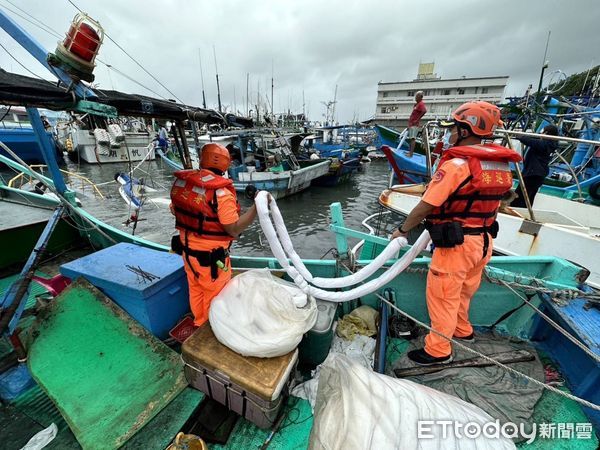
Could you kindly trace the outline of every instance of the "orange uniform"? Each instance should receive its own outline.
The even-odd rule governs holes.
[[[208,320],[208,313],[211,301],[223,288],[230,281],[232,272],[230,258],[226,258],[227,271],[219,270],[216,280],[211,280],[211,268],[200,266],[198,260],[194,258],[189,258],[193,271],[189,268],[188,257],[183,256],[189,286],[190,300],[190,306],[195,319],[194,324],[198,327]],[[236,198],[227,190],[223,189],[217,191],[218,205],[218,217],[221,224],[228,225],[236,222],[239,217]],[[188,245],[195,250],[204,251],[211,251],[220,247],[227,248],[232,240],[213,240],[203,239],[192,233],[188,233]],[[185,242],[185,231],[180,231],[181,242]],[[194,272],[198,274],[197,278]]]
[[[435,248],[433,254],[427,279],[426,299],[432,328],[448,337],[465,337],[474,332],[468,317],[470,301],[480,284],[482,272],[492,253],[492,246],[484,243],[484,234],[465,234],[463,243],[450,248]],[[467,181],[472,174],[467,159],[455,158],[443,162],[434,175],[422,199],[426,203],[438,207],[447,206],[449,197],[453,196],[463,186],[468,186]],[[448,340],[430,332],[425,339],[425,352],[434,357],[444,357],[451,354],[451,346]],[[455,218],[465,226],[474,228],[474,224],[463,218]]]
[[[239,218],[239,208],[235,192],[230,181],[204,170],[198,171],[181,171],[175,173],[176,180],[171,191],[172,208],[176,218],[176,226],[179,230],[181,243],[183,247],[183,257],[189,288],[191,310],[194,315],[194,325],[199,326],[208,321],[208,314],[211,301],[218,294],[231,278],[231,266],[228,250],[233,238],[227,234],[222,226],[236,223]],[[213,257],[223,262],[227,269],[217,268]],[[221,252],[219,256],[214,252]]]

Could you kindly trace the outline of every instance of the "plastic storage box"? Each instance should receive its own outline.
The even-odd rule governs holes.
[[[307,366],[316,366],[322,363],[326,358],[329,352],[333,337],[333,324],[335,317],[338,304],[316,299],[318,313],[315,325],[304,335],[299,347],[299,358],[300,364]]]
[[[284,404],[285,394],[292,379],[291,375],[298,360],[298,349],[283,356],[272,358],[244,357],[220,343],[216,338],[208,322],[203,325],[189,338],[182,344],[182,358],[185,364],[184,371],[189,384],[263,429],[272,426]]]
[[[103,292],[141,324],[156,336],[162,339],[167,338],[169,331],[189,310],[189,297],[187,280],[181,256],[126,243],[121,243],[62,265],[60,269],[61,274],[72,279],[82,276]]]

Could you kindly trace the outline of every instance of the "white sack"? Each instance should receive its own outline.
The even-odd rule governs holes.
[[[331,353],[321,368],[313,426],[310,438],[310,449],[345,450],[448,449],[515,449],[513,442],[507,438],[489,439],[482,437],[457,439],[452,431],[443,439],[440,426],[433,439],[417,439],[417,421],[422,420],[453,420],[462,423],[477,422],[482,426],[495,420],[479,408],[460,399],[407,380],[397,379],[373,372],[342,355]]]
[[[258,269],[245,272],[233,278],[213,300],[209,312],[209,319],[213,332],[220,342],[235,351],[245,356],[272,357],[284,355],[297,347],[305,333],[313,327],[317,318],[317,311],[315,299],[305,294],[293,284],[272,276],[268,269]]]

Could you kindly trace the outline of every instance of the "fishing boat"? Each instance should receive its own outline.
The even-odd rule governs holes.
[[[9,187],[44,195],[55,200],[59,200],[56,194],[47,188],[48,184],[52,185],[52,179],[44,175],[49,172],[47,166],[42,164],[36,164],[34,165],[28,165],[26,172],[21,171],[7,182],[7,186]],[[80,198],[86,199],[92,197],[101,199],[105,198],[103,194],[97,185],[87,178],[78,173],[64,169],[59,169],[68,189],[76,194],[75,200],[78,205],[82,205]],[[10,156],[6,156],[0,155],[0,163],[12,168],[18,171],[21,165],[11,165]],[[35,171],[35,175],[30,172]]]
[[[283,198],[302,191],[310,187],[312,181],[328,173],[331,164],[331,160],[301,160],[297,159],[287,139],[283,136],[275,136],[257,132],[248,131],[238,134],[237,144],[231,148],[233,162],[228,170],[229,178],[233,181],[236,191],[244,192],[248,186],[253,186],[258,190],[265,190],[271,193],[274,198]]]
[[[328,173],[312,181],[312,186],[325,186],[329,187],[336,186],[342,183],[344,183],[351,179],[352,176],[360,171],[362,162],[360,158],[356,157],[353,158],[347,157],[343,159],[332,158]]]
[[[7,146],[17,153],[21,159],[29,163],[38,164],[44,162],[42,154],[33,129],[28,123],[24,123],[23,120],[14,121],[14,120],[9,121],[5,119],[0,124],[0,141],[4,142]],[[63,156],[61,148],[57,143],[53,134],[51,131],[46,131],[46,138],[50,142],[54,149],[54,154],[57,161],[62,161]],[[0,155],[8,156],[5,151],[0,150]],[[16,113],[12,115],[19,117]]]
[[[18,368],[9,374],[22,382],[8,408],[1,406],[3,442],[20,449],[32,435],[48,427],[43,436],[58,448],[128,448],[165,449],[180,432],[195,433],[203,426],[214,426],[217,408],[205,399],[218,397],[217,391],[207,387],[205,394],[188,386],[177,345],[169,348],[158,335],[154,320],[158,319],[163,333],[166,314],[187,303],[182,258],[167,253],[167,248],[107,226],[70,201],[63,179],[49,157],[50,149],[42,147],[59,201],[0,184],[0,215],[9,219],[0,226],[0,236],[10,251],[1,252],[2,298],[1,332],[11,335],[11,347],[2,339],[1,368]],[[526,342],[541,373],[527,379],[513,367],[504,394],[516,393],[519,402],[525,400],[519,388],[539,389],[525,421],[530,424],[561,422],[574,425],[571,435],[558,434],[533,440],[534,448],[555,448],[562,444],[592,449],[598,447],[597,431],[600,427],[600,393],[595,387],[600,376],[597,322],[600,311],[586,305],[598,303],[598,296],[584,285],[587,272],[580,267],[554,256],[492,258],[481,286],[472,303],[470,315],[479,332],[491,331]],[[338,257],[328,260],[291,260],[295,264],[302,263],[311,276],[330,279],[354,275],[380,283],[379,287],[360,296],[360,303],[382,311],[378,337],[376,375],[370,370],[363,372],[365,378],[391,381],[396,364],[410,347],[408,341],[387,336],[387,314],[413,318],[427,328],[428,316],[424,297],[429,256],[420,252],[429,241],[424,234],[419,247],[389,247],[403,256],[387,261],[389,240],[345,227],[340,203],[331,205],[331,230],[334,234]],[[252,390],[236,391],[234,379],[219,384],[225,409],[238,409],[243,417],[233,416],[229,438],[221,448],[254,448],[271,445],[284,449],[303,448],[333,436],[339,429],[322,432],[324,397],[313,411],[308,401],[295,396],[281,397],[282,415],[265,429],[261,410]],[[325,327],[313,330],[318,343],[305,342],[305,356],[331,352],[334,319],[353,310],[359,301],[350,300],[332,308],[322,303]],[[269,241],[278,258],[231,257],[236,274],[260,268],[288,280],[297,279],[288,259]],[[409,398],[403,401],[382,396],[372,410],[396,416],[417,405]],[[152,296],[152,306],[140,311],[139,296],[117,308],[115,303],[133,287],[133,292],[163,292],[159,297]],[[392,439],[416,434],[415,421],[400,420],[388,429]],[[565,378],[561,390],[547,384],[541,359],[549,365],[545,369]],[[73,267],[94,269],[101,277],[77,280]],[[345,414],[341,408],[331,413],[341,428],[354,414]],[[27,109],[37,133],[44,132],[35,107]],[[278,378],[280,386],[291,384],[293,364]],[[324,295],[331,298],[349,295],[347,289],[335,289]],[[349,239],[363,240],[360,251],[350,252]],[[391,274],[406,262],[405,270],[390,278]],[[31,284],[35,271],[45,276]],[[75,21],[74,37],[82,25]],[[453,411],[444,410],[446,419]],[[545,316],[538,316],[541,307]]]
[[[138,334],[130,335],[105,331],[107,342],[100,347],[107,354],[123,349],[139,348],[127,359],[121,361],[118,373],[127,372],[138,357],[152,362],[157,356],[168,364],[154,366],[172,374],[170,383],[162,383],[157,390],[131,386],[129,381],[122,381],[121,388],[130,387],[138,398],[151,398],[156,407],[143,422],[144,428],[128,428],[135,420],[139,407],[99,396],[82,401],[75,398],[83,391],[88,393],[92,386],[104,386],[110,393],[113,388],[105,384],[114,378],[97,359],[93,376],[69,391],[55,388],[62,375],[44,369],[48,357],[38,351],[46,345],[66,344],[67,334],[81,352],[86,353],[86,331],[57,328],[54,308],[49,309],[47,328],[55,331],[52,336],[42,331],[38,340],[27,344],[36,351],[28,356],[28,364],[40,385],[34,384],[12,400],[13,418],[3,432],[10,429],[10,442],[21,444],[38,431],[55,422],[58,428],[55,444],[62,448],[83,446],[88,449],[93,441],[105,448],[116,448],[116,442],[126,442],[149,449],[166,447],[180,430],[190,432],[185,423],[194,423],[194,412],[208,396],[184,385],[182,367],[176,353],[145,332],[129,316],[117,315],[95,307],[98,319],[115,326],[121,323]],[[559,258],[539,256],[535,257],[493,257],[481,287],[471,305],[471,318],[479,333],[494,327],[502,333],[529,340],[535,345],[535,351],[568,381],[562,390],[598,403],[598,391],[592,388],[600,373],[599,364],[544,320],[535,320],[536,312],[528,307],[512,311],[522,302],[517,293],[524,291],[535,292],[545,312],[598,354],[598,338],[590,324],[600,317],[600,310],[586,308],[585,294],[562,305],[552,299],[568,292],[579,292],[586,271]],[[264,443],[270,436],[277,448],[308,448],[314,418],[309,401],[292,396],[287,400],[279,428],[272,431],[257,426],[247,419],[239,418],[225,448],[254,448]],[[13,219],[0,232],[3,242],[16,242],[13,236],[17,229],[22,237],[13,251],[3,253],[1,270],[4,274],[9,266],[20,267],[53,214],[52,206],[43,208],[31,206],[43,200],[37,194],[20,192],[4,187],[0,208],[11,212]],[[312,275],[328,278],[348,275],[370,263],[388,243],[387,239],[345,228],[339,205],[332,205],[331,227],[342,256],[349,251],[348,238],[361,239],[363,244],[351,260],[302,260]],[[579,448],[594,448],[598,443],[591,425],[598,426],[598,414],[550,391],[543,391],[530,417],[532,423],[559,421],[589,425],[587,440],[577,440],[575,433],[571,438],[537,439],[534,448],[554,448],[558,445],[571,443]],[[388,298],[394,294],[398,306],[416,320],[428,322],[424,297],[428,255],[414,260],[409,269],[375,293],[361,297],[361,303],[381,310],[381,292]],[[82,257],[91,251],[67,214],[58,221],[49,247],[50,255],[63,253],[62,262]],[[80,282],[57,294],[57,305],[79,305],[76,310],[65,311],[61,317],[68,323],[82,313],[89,314],[92,304],[109,304],[103,294],[90,285]],[[233,256],[233,266],[237,274],[251,269],[268,267],[272,272],[291,280],[280,262],[274,258]],[[56,265],[41,264],[37,269],[45,274],[39,282],[35,281],[31,296],[47,294],[60,276]],[[387,337],[387,347],[396,349],[385,358],[385,367],[390,370],[407,349],[406,340]],[[99,408],[103,409],[106,423],[112,426],[77,427]],[[168,249],[122,233],[120,237],[160,251]],[[357,305],[347,301],[337,308],[340,317]],[[7,347],[2,353],[2,362],[16,361],[14,353]],[[155,272],[151,261],[136,261],[140,268]],[[377,278],[386,272],[394,261],[390,261],[372,276]],[[107,400],[118,412],[120,425],[107,407]],[[100,229],[88,228],[87,237],[107,229],[98,224]],[[15,276],[1,281],[1,286],[8,286]],[[47,395],[48,390],[56,394],[53,403]],[[130,262],[115,262],[114,270]],[[24,310],[33,313],[33,302]],[[506,316],[505,320],[496,326],[497,319]],[[407,430],[415,426],[409,423],[403,425]],[[91,358],[90,363],[101,355],[84,357]],[[82,249],[75,252],[67,250],[74,247]],[[71,359],[71,352],[67,351],[66,361]],[[79,415],[73,415],[73,407],[77,408]]]
[[[69,153],[69,157],[75,161],[81,161],[91,164],[96,164],[124,162],[136,162],[144,160],[155,160],[154,148],[151,144],[154,138],[154,134],[150,132],[141,120],[128,120],[118,123],[109,123],[101,118],[88,115],[82,119],[76,119],[60,127],[62,131],[62,142],[65,147],[72,149]]]
[[[535,221],[532,220],[526,208],[517,208],[505,207],[497,216],[500,230],[497,237],[494,241],[494,249],[498,254],[519,256],[551,254],[569,260],[581,265],[591,272],[587,282],[596,288],[600,288],[600,271],[597,266],[597,255],[600,251],[600,235],[597,228],[589,228],[577,222],[568,216],[559,213],[554,210],[533,209]],[[400,216],[405,218],[419,202],[425,189],[424,185],[397,185],[383,191],[379,197],[379,201],[381,205]]]

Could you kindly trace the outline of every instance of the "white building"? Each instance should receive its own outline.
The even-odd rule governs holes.
[[[505,76],[470,78],[464,77],[452,79],[440,79],[433,71],[434,63],[419,64],[419,73],[416,80],[401,82],[379,82],[374,122],[387,126],[400,128],[406,126],[414,105],[414,97],[416,92],[420,90],[424,92],[424,101],[428,111],[422,120],[432,120],[440,118],[447,118],[452,111],[465,102],[475,100],[481,100],[496,104],[503,100],[505,88],[509,77]]]

